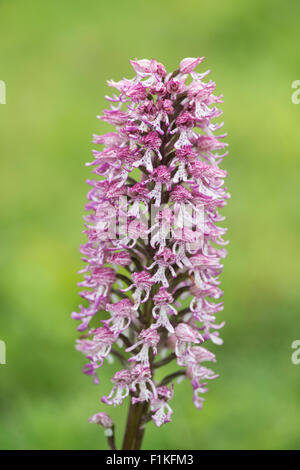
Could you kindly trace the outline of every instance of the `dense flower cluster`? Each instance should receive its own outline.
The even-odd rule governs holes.
[[[229,195],[223,182],[227,172],[218,167],[226,153],[221,139],[226,135],[214,135],[222,125],[212,122],[223,113],[216,107],[222,97],[213,95],[215,84],[211,81],[203,81],[207,73],[195,73],[195,68],[204,58],[188,58],[182,60],[178,70],[168,74],[164,66],[155,60],[133,60],[131,64],[136,74],[134,78],[107,82],[118,91],[111,97],[106,97],[111,106],[98,118],[116,127],[114,132],[94,136],[93,143],[103,147],[94,151],[93,171],[95,178],[87,181],[91,188],[86,206],[88,214],[85,218],[87,243],[80,248],[86,265],[80,295],[86,301],[72,317],[80,322],[78,329],[82,334],[75,347],[89,359],[83,371],[99,383],[98,370],[106,359],[120,361],[123,367],[112,376],[113,387],[108,396],[103,396],[101,401],[108,405],[120,405],[128,395],[133,403],[149,402],[148,413],[158,427],[171,420],[172,411],[169,402],[173,395],[173,380],[184,377],[191,381],[194,403],[201,410],[208,381],[218,376],[202,363],[215,362],[215,356],[205,346],[210,342],[223,344],[218,332],[224,323],[216,323],[216,315],[223,307],[219,276],[222,270],[222,260],[226,255],[224,236],[226,229],[217,224],[225,219],[218,212],[226,203]],[[155,371],[174,360],[179,367],[159,384],[155,379]],[[110,418],[102,412],[90,419],[111,428]]]

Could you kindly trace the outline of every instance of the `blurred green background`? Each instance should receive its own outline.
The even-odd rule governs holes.
[[[158,430],[151,422],[145,434],[144,449],[300,449],[300,367],[291,363],[291,341],[300,338],[299,310],[300,302],[299,275],[299,149],[300,107],[291,103],[291,82],[300,78],[299,49],[299,25],[300,5],[298,1],[241,0],[127,1],[102,2],[98,0],[82,1],[1,0],[0,5],[0,77],[7,85],[7,105],[0,105],[1,187],[1,297],[0,338],[7,344],[7,365],[0,365],[0,449],[88,449],[107,448],[102,430],[86,421],[90,415],[105,408],[99,398],[111,388],[109,367],[102,371],[102,384],[97,387],[80,371],[85,359],[74,350],[77,323],[69,318],[79,302],[76,284],[80,278],[76,273],[81,266],[78,246],[84,240],[82,216],[87,188],[84,180],[91,175],[83,164],[91,159],[91,134],[106,132],[109,127],[95,119],[105,105],[106,80],[133,76],[129,58],[156,58],[172,71],[183,57],[207,56],[201,70],[212,69],[211,78],[217,81],[217,93],[224,93],[224,120],[231,152],[224,165],[229,171],[228,184],[232,198],[225,211],[231,241],[222,281],[225,292],[225,309],[220,318],[227,321],[223,330],[224,346],[218,348],[216,370],[221,376],[210,385],[203,411],[199,412],[193,407],[189,383],[178,385],[173,403],[173,422]],[[126,406],[108,410],[117,423],[124,422]],[[123,425],[117,424],[117,437],[120,441]]]

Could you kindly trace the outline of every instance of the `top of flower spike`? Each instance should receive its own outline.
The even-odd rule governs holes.
[[[129,99],[136,103],[143,102],[140,111],[155,111],[154,105],[148,94],[153,95],[157,95],[157,108],[170,115],[173,111],[173,104],[172,99],[184,91],[193,88],[190,86],[186,86],[184,82],[187,75],[191,74],[193,78],[201,78],[210,72],[208,71],[203,74],[198,74],[194,72],[195,67],[204,60],[204,57],[186,58],[181,61],[177,70],[168,76],[164,65],[154,59],[141,59],[129,60],[137,76],[132,79],[123,79],[117,82],[113,80],[107,80],[108,85],[118,89],[123,97],[120,101],[127,101]],[[110,110],[105,110],[103,116],[97,116],[101,119],[107,121],[116,126],[121,126],[125,124],[127,114],[119,109],[112,109]],[[198,84],[193,96],[202,93],[204,99],[208,100],[210,95],[215,85],[211,81],[207,90],[204,84]],[[102,143],[104,138],[100,136],[95,136],[94,143]],[[110,101],[118,101],[117,97],[113,98],[105,97]],[[154,129],[160,134],[163,133],[159,127]],[[111,139],[111,132],[106,139]],[[189,121],[189,125],[192,125],[192,121]],[[170,98],[165,97],[168,93]],[[147,86],[149,89],[147,93]]]
[[[160,63],[153,59],[149,60],[150,59],[143,59],[139,60],[135,59],[136,60],[130,60],[130,62],[132,66],[137,74],[141,73],[146,74],[150,74],[155,73],[160,76],[163,77],[166,75],[166,71],[164,66]]]
[[[166,76],[166,71],[164,66],[160,63],[153,59],[149,60],[150,59],[142,59],[138,60],[137,59],[129,61],[137,74],[150,74],[155,73],[162,77]],[[204,60],[204,57],[199,58],[186,58],[181,61],[179,69],[181,73],[187,74],[192,72],[198,64]]]

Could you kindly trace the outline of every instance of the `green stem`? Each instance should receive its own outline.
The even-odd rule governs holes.
[[[144,427],[142,427],[144,415],[147,413],[148,406],[148,402],[145,402],[133,404],[130,402],[125,433],[123,443],[122,450],[140,450],[144,433]]]
[[[134,404],[130,401],[125,432],[123,441],[122,450],[139,450],[141,447],[144,434],[145,417],[148,412],[148,401]],[[153,301],[149,300],[143,305],[143,319],[145,323],[146,328],[150,326],[152,318],[152,313]],[[153,354],[150,350],[150,366],[152,373]],[[155,293],[156,286],[153,287]],[[130,394],[130,399],[132,398]]]
[[[107,437],[108,444],[111,450],[117,450],[116,444],[115,441],[115,434],[114,425],[112,428],[112,435]]]

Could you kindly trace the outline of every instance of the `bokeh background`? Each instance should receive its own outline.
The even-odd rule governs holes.
[[[145,435],[144,449],[300,449],[300,367],[291,363],[291,342],[300,338],[299,239],[299,151],[300,105],[291,104],[292,82],[300,78],[299,49],[299,25],[300,5],[299,1],[239,0],[180,0],[124,1],[75,0],[71,1],[1,0],[0,5],[0,77],[7,85],[7,104],[0,107],[1,189],[1,295],[0,338],[7,344],[7,365],[0,365],[0,449],[90,449],[107,448],[102,430],[86,421],[90,415],[106,407],[100,404],[100,396],[111,388],[109,368],[104,370],[102,384],[97,387],[80,371],[85,359],[74,350],[77,323],[70,319],[70,313],[78,305],[77,286],[81,264],[78,246],[84,240],[82,218],[89,172],[83,164],[91,159],[91,134],[107,132],[108,127],[95,118],[105,105],[106,80],[132,76],[129,58],[156,58],[172,70],[183,57],[207,56],[203,67],[212,69],[211,78],[217,81],[217,93],[224,93],[224,117],[231,152],[224,165],[229,171],[228,183],[232,198],[225,211],[231,242],[222,280],[225,296],[223,347],[218,348],[216,370],[221,377],[210,385],[203,411],[199,412],[193,407],[189,383],[178,385],[173,401],[174,421],[159,430],[150,423]],[[109,411],[117,423],[123,422],[127,411],[124,407]],[[123,425],[117,424],[117,439],[121,437]]]

